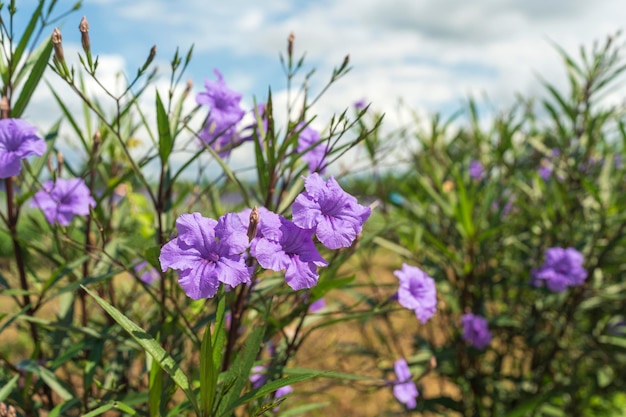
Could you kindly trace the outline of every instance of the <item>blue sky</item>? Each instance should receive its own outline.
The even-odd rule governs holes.
[[[354,71],[329,94],[338,109],[362,97],[369,99],[377,108],[390,111],[400,96],[410,105],[431,112],[458,106],[468,94],[486,94],[496,103],[507,103],[519,91],[533,93],[537,88],[536,74],[540,73],[549,80],[562,78],[562,67],[549,39],[574,52],[578,46],[603,37],[626,23],[626,10],[618,0],[602,0],[594,2],[583,0],[473,0],[371,0],[311,1],[267,0],[263,2],[236,0],[225,2],[150,0],[85,0],[81,10],[69,16],[61,25],[65,44],[78,44],[79,38],[76,28],[83,14],[88,17],[94,52],[107,57],[118,57],[124,69],[132,71],[142,62],[152,45],[157,45],[159,61],[168,61],[178,45],[184,51],[194,43],[195,53],[188,74],[198,89],[206,76],[211,77],[213,68],[219,68],[230,85],[243,92],[251,103],[251,95],[264,96],[270,84],[276,92],[285,86],[277,54],[284,51],[288,34],[292,31],[296,34],[296,51],[307,52],[309,66],[319,69],[314,82],[324,83],[332,66],[339,64],[346,54],[350,54]],[[34,0],[22,0],[17,2],[27,10]],[[74,3],[62,0],[61,5]]]
[[[314,110],[324,118],[347,107],[360,98],[366,98],[376,110],[387,113],[387,124],[398,125],[402,120],[396,109],[399,98],[419,114],[450,113],[460,108],[468,96],[489,98],[490,107],[499,109],[512,103],[516,93],[538,94],[542,91],[537,74],[558,85],[564,85],[563,67],[551,41],[575,55],[580,45],[589,45],[626,25],[626,9],[619,0],[472,0],[342,0],[294,1],[284,0],[209,2],[202,0],[84,0],[82,9],[60,22],[65,48],[70,52],[79,50],[80,38],[77,26],[83,14],[89,19],[93,53],[100,55],[100,75],[105,80],[113,80],[119,70],[134,73],[153,45],[157,46],[157,63],[163,67],[162,80],[167,81],[167,64],[178,45],[183,52],[195,44],[194,56],[186,76],[194,81],[194,92],[201,91],[205,77],[213,77],[212,69],[220,69],[229,85],[244,94],[244,105],[251,106],[254,96],[262,102],[270,85],[277,98],[284,94],[285,82],[278,58],[279,52],[284,52],[288,33],[295,32],[297,54],[307,53],[307,68],[318,68],[311,86],[314,91],[326,82],[332,69],[349,53],[353,71],[330,90]],[[49,93],[42,92],[30,110],[41,117],[50,101]],[[27,17],[36,0],[17,0],[22,16]],[[74,1],[60,0],[61,6],[69,7]]]

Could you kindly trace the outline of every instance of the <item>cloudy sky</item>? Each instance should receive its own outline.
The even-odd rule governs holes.
[[[177,46],[184,51],[194,44],[194,57],[188,72],[197,93],[214,68],[220,69],[229,85],[244,94],[245,105],[251,105],[254,97],[263,102],[269,85],[277,95],[285,89],[285,81],[277,55],[285,51],[287,35],[294,31],[296,54],[307,53],[306,68],[318,68],[312,83],[313,91],[325,83],[331,71],[349,53],[353,71],[328,92],[316,111],[323,114],[342,110],[363,97],[376,109],[387,113],[393,123],[396,105],[400,97],[410,108],[429,114],[440,112],[450,113],[460,108],[468,96],[487,97],[494,108],[512,103],[515,93],[536,94],[541,90],[537,75],[557,84],[563,83],[563,67],[551,41],[575,55],[578,47],[603,39],[626,24],[626,9],[619,0],[476,0],[320,0],[316,1],[284,0],[209,2],[202,0],[171,1],[167,0],[84,0],[83,8],[60,23],[66,48],[79,49],[78,23],[83,14],[89,19],[93,52],[101,56],[103,77],[121,69],[133,73],[142,63],[153,44],[158,48],[157,61],[163,64],[170,60]],[[17,5],[25,10],[35,4],[35,0],[20,0]],[[163,80],[167,80],[167,71],[164,67]]]

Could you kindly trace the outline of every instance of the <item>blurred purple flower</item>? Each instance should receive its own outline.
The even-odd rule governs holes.
[[[323,297],[310,304],[308,311],[310,313],[315,313],[325,308],[326,307],[326,303],[324,298]]]
[[[300,132],[298,139],[298,143],[296,151],[299,153],[304,152],[302,158],[308,163],[310,173],[318,172],[323,173],[325,172],[325,159],[328,149],[325,143],[320,143],[320,136],[319,132],[309,126],[305,127],[305,123],[301,122],[295,129]]]
[[[46,219],[51,225],[57,222],[63,226],[68,226],[72,220],[76,215],[88,215],[90,207],[95,207],[96,204],[82,178],[65,179],[57,178],[54,182],[51,180],[45,181],[42,185],[42,189],[35,194],[31,203],[31,207],[40,208],[43,212]]]
[[[196,97],[196,102],[200,105],[205,105],[209,106],[210,115],[210,119],[217,122],[222,125],[236,123],[243,117],[245,113],[239,105],[242,95],[230,89],[226,84],[220,71],[215,68],[214,73],[217,77],[217,81],[205,80],[205,92],[198,93]]]
[[[230,89],[224,81],[221,73],[215,68],[214,73],[217,77],[217,81],[205,80],[205,92],[198,93],[196,97],[196,102],[200,105],[205,105],[209,106],[209,115],[205,125],[199,135],[200,139],[211,147],[223,157],[227,157],[233,147],[239,143],[236,129],[236,125],[243,117],[245,112],[239,105],[242,95]]]
[[[286,396],[287,395],[293,392],[293,388],[289,385],[287,385],[276,390],[275,394],[274,392],[274,397],[276,400]],[[278,412],[280,408],[279,406],[273,408],[273,412]]]
[[[328,264],[319,253],[312,239],[313,231],[309,229],[304,229],[297,226],[292,222],[277,214],[267,210],[259,211],[259,223],[257,227],[257,236],[251,242],[251,255],[255,257],[260,265],[264,268],[276,271],[286,270],[285,279],[288,285],[295,290],[310,288],[316,285],[319,278],[316,266],[324,266]]]
[[[250,284],[251,272],[245,263],[242,254],[248,246],[247,230],[237,214],[229,213],[223,216],[217,221],[213,219],[203,217],[200,213],[182,214],[176,221],[178,236],[163,246],[159,259],[163,272],[170,268],[179,271],[179,283],[189,297],[193,299],[210,298],[215,295],[221,282],[234,287],[240,284]]]
[[[354,103],[354,107],[359,111],[364,109],[367,105],[367,101],[365,98],[361,98]]]
[[[397,380],[393,384],[393,394],[398,401],[406,405],[407,409],[413,409],[416,405],[416,400],[419,394],[416,386],[412,379],[409,367],[405,359],[402,358],[395,361],[394,368]]]
[[[486,319],[478,315],[467,313],[462,316],[461,321],[463,329],[462,338],[479,350],[484,350],[490,343],[492,339],[492,335],[488,328],[488,323]]]
[[[133,268],[134,272],[139,275],[139,279],[147,285],[150,285],[161,278],[158,270],[153,267],[146,261],[142,261],[135,265]]]
[[[562,292],[568,287],[582,285],[587,277],[587,272],[583,267],[583,257],[581,253],[573,248],[564,248],[554,247],[546,250],[545,255],[546,260],[540,268],[533,269],[531,273],[533,277],[532,284],[538,287],[541,285],[541,281],[545,281],[547,288],[553,292]]]
[[[472,179],[478,181],[482,180],[485,176],[485,171],[483,166],[480,161],[476,160],[472,160],[469,165],[469,174]]]
[[[539,175],[544,181],[548,181],[550,178],[552,174],[553,170],[551,163],[546,160],[547,159],[542,159],[542,161],[541,165],[538,169],[537,171]]]
[[[623,167],[622,157],[620,154],[616,154],[614,157],[614,166],[616,170],[621,170]]]
[[[414,311],[416,316],[422,323],[426,323],[436,312],[437,302],[436,288],[435,281],[419,268],[414,266],[403,264],[402,269],[394,271],[394,275],[400,280],[400,284],[398,292],[398,300],[401,305],[406,308]]]
[[[257,365],[252,368],[251,373],[249,379],[252,385],[252,389],[257,389],[263,386],[267,379],[266,371],[266,367],[262,365]]]
[[[363,224],[369,217],[371,213],[371,208],[359,204],[355,198],[343,190],[332,176],[326,182],[316,173],[312,173],[305,181],[305,191],[297,196],[292,206],[293,218],[294,223],[299,227],[313,230],[322,244],[329,249],[337,249],[350,246],[361,232]]]
[[[44,140],[37,136],[35,127],[23,120],[19,119],[8,118],[0,120],[0,179],[8,178],[19,174],[21,170],[21,161],[26,158],[33,155],[40,156],[46,151],[46,145]]]

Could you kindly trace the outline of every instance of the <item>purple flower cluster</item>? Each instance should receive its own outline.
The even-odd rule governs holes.
[[[252,372],[249,378],[253,389],[257,389],[263,386],[267,380],[266,370],[267,372],[267,367],[262,365],[258,365],[252,368]],[[274,394],[274,399],[279,399],[293,392],[293,388],[289,385],[287,385],[277,389]],[[275,407],[272,411],[277,412],[279,409],[279,407]]]
[[[414,311],[416,316],[422,323],[426,323],[436,312],[437,301],[435,281],[419,268],[414,266],[403,264],[402,269],[393,272],[400,281],[398,293],[398,300],[401,305],[406,308]]]
[[[573,248],[566,248],[554,247],[546,250],[544,264],[540,267],[532,270],[533,279],[532,284],[539,287],[543,281],[551,292],[560,292],[564,291],[569,287],[582,285],[587,277],[587,272],[583,267],[583,257],[581,253]]]
[[[358,204],[355,198],[342,190],[332,177],[326,183],[316,174],[304,179],[306,190],[295,199],[302,204],[293,204],[293,221],[264,208],[258,209],[255,224],[250,226],[250,209],[240,213],[229,213],[217,220],[202,217],[199,213],[183,214],[177,221],[178,236],[162,247],[160,258],[162,270],[173,269],[179,271],[179,282],[188,296],[194,299],[214,297],[221,282],[231,287],[250,283],[252,271],[246,264],[247,250],[262,268],[278,272],[284,270],[286,283],[295,291],[316,286],[319,278],[318,267],[326,266],[327,262],[320,254],[313,240],[314,234],[326,246],[331,249],[350,246],[356,238],[370,214],[370,209]]]
[[[488,328],[488,323],[486,319],[478,315],[467,313],[462,316],[461,321],[463,330],[462,335],[463,340],[464,340],[479,350],[483,350],[491,343],[492,335]]]
[[[205,105],[209,106],[209,114],[204,127],[199,136],[201,140],[210,146],[223,157],[228,156],[233,145],[238,142],[237,124],[241,121],[245,112],[240,106],[242,95],[230,89],[226,84],[221,73],[216,68],[213,73],[217,76],[217,81],[205,80],[205,91],[197,94],[196,101],[199,105]]]
[[[21,161],[32,155],[41,156],[46,150],[46,145],[43,139],[37,136],[36,132],[36,128],[25,121],[20,119],[13,119],[9,118],[0,120],[0,179],[3,179],[18,175],[21,170]]]
[[[160,279],[160,273],[146,261],[142,261],[138,263],[133,267],[134,272],[139,276],[139,279],[147,285],[150,285]]]
[[[478,181],[482,180],[485,176],[485,170],[483,166],[480,161],[476,160],[472,160],[469,165],[469,174],[472,179],[476,181]]]
[[[90,193],[89,189],[81,178],[66,179],[58,178],[54,181],[50,180],[44,182],[41,189],[34,195],[31,207],[40,208],[43,212],[46,219],[51,225],[57,222],[63,226],[68,226],[72,220],[76,215],[84,216],[89,214],[90,207],[95,207],[96,204]]]
[[[393,394],[398,401],[406,405],[407,409],[413,409],[416,405],[416,399],[419,394],[416,386],[412,379],[409,367],[405,359],[402,358],[395,361],[394,368],[397,380],[393,384]]]

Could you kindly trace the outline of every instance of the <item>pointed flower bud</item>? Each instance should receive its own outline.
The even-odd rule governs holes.
[[[293,54],[293,48],[295,37],[295,35],[292,31],[289,35],[288,40],[288,55],[290,58]]]
[[[254,206],[250,214],[249,220],[249,224],[247,232],[247,234],[249,242],[251,242],[254,237],[256,236],[257,232],[257,228],[259,221],[259,216],[258,207]]]
[[[62,44],[62,35],[58,28],[55,28],[52,35],[52,41],[54,49],[54,57],[58,62],[62,63],[65,61],[64,58],[64,54]]]
[[[90,45],[89,28],[89,24],[85,16],[83,16],[81,21],[78,27],[81,33],[81,41],[83,49],[86,53],[90,53]]]

